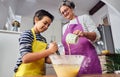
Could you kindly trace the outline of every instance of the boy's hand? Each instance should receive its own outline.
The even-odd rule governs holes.
[[[55,53],[58,49],[58,46],[56,42],[51,42],[48,49],[49,49],[51,53]]]

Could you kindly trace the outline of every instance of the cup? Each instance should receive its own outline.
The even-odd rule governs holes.
[[[72,33],[68,33],[66,37],[66,42],[70,44],[75,44],[77,42],[78,38],[78,36]]]

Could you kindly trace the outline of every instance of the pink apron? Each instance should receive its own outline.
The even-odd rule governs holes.
[[[78,42],[75,44],[69,44],[69,48],[68,49],[68,46],[65,40],[67,34],[69,33],[73,33],[73,31],[78,30],[84,31],[83,30],[81,23],[80,25],[78,18],[76,18],[78,23],[79,24],[71,24],[70,23],[69,28],[67,28],[62,38],[62,42],[65,49],[65,54],[68,55],[69,55],[69,49],[70,48],[71,55],[82,55],[86,56],[86,57],[83,62],[79,71],[79,74],[77,75],[84,74],[101,74],[102,73],[101,68],[100,61],[99,61],[97,53],[94,46],[92,44],[86,37],[79,37]]]

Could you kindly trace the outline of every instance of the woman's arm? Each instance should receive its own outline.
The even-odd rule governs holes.
[[[88,38],[90,40],[94,42],[95,42],[95,41],[100,39],[100,34],[98,30],[97,31],[97,27],[90,16],[86,14],[82,16],[81,21],[82,19],[81,23],[85,29],[84,32],[80,32],[81,35]]]

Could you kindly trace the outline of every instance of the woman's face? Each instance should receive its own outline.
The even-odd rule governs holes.
[[[73,9],[72,9],[67,6],[64,5],[60,7],[60,12],[64,17],[65,18],[70,20],[73,19],[74,16]]]
[[[50,18],[48,16],[44,16],[41,20],[36,20],[35,25],[35,29],[36,31],[34,32],[39,33],[46,31],[51,23],[52,22]]]

